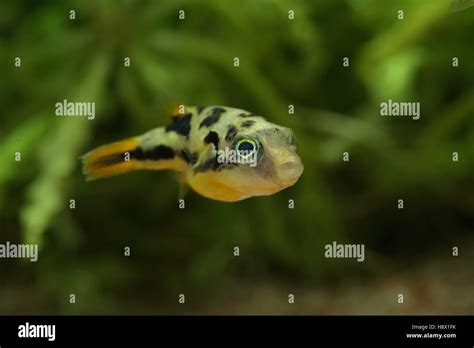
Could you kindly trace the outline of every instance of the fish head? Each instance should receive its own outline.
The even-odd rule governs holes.
[[[226,182],[244,195],[253,196],[269,195],[282,190],[295,184],[301,176],[304,169],[303,163],[297,153],[295,133],[289,128],[276,125],[259,117],[254,119],[245,121],[235,127],[236,131],[235,136],[225,145],[236,154],[237,161],[226,171]]]

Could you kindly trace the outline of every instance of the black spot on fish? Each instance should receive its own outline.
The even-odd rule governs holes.
[[[203,127],[203,126],[208,127],[214,124],[219,121],[219,119],[222,113],[226,110],[220,107],[216,107],[212,109],[210,116],[206,117],[201,123],[200,122],[199,129]]]
[[[160,145],[146,151],[138,147],[134,150],[128,152],[114,153],[103,157],[97,160],[94,164],[98,167],[104,167],[126,162],[130,160],[152,160],[173,159],[175,155],[174,151],[169,147],[162,145]]]
[[[101,167],[105,167],[125,162],[125,154],[127,153],[114,153],[105,156],[98,159],[94,162],[94,166]]]
[[[243,118],[256,116],[255,114],[251,113],[241,113],[237,116],[242,117],[243,117]]]
[[[140,147],[130,152],[130,158],[138,160],[157,160],[172,159],[175,157],[175,153],[173,149],[167,146],[163,145],[159,145],[147,150],[140,149]]]
[[[232,126],[229,126],[228,130],[225,136],[225,140],[229,143],[233,142],[234,139],[237,133],[237,129],[236,127],[231,125]]]
[[[249,120],[244,122],[241,125],[241,127],[245,128],[249,128],[250,127],[254,124],[255,124],[255,121]]]
[[[218,133],[214,131],[210,131],[204,139],[204,141],[206,144],[210,144],[210,143],[214,144],[214,146],[216,150],[218,149],[219,139]]]
[[[190,132],[191,127],[190,123],[192,115],[190,112],[179,117],[174,118],[172,123],[165,128],[166,132],[174,131],[175,132],[181,135],[188,136]]]
[[[198,114],[201,114],[202,112],[206,107],[207,106],[197,106],[197,110]]]
[[[189,152],[189,150],[182,150],[181,152],[181,156],[187,163],[192,165],[196,164],[198,159],[198,155],[196,152],[192,153]]]

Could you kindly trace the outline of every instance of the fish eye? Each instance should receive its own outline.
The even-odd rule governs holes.
[[[243,153],[242,157],[246,157],[251,155],[252,153],[258,149],[258,143],[256,140],[250,139],[242,139],[237,142],[237,143],[235,147],[237,151],[242,154]]]

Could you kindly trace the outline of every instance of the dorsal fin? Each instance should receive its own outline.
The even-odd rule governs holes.
[[[186,114],[191,107],[187,106],[181,101],[171,97],[167,96],[168,97],[162,98],[159,102],[160,106],[158,112],[162,121],[160,122],[162,126],[164,121],[165,125],[169,123],[169,116],[173,120],[177,119]]]

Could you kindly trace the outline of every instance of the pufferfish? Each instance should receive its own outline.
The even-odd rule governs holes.
[[[143,134],[99,147],[83,156],[83,171],[88,181],[138,170],[173,170],[177,172],[181,183],[189,186],[195,191],[205,197],[220,201],[233,202],[256,196],[264,196],[273,194],[295,184],[303,172],[303,164],[296,152],[296,139],[292,130],[269,122],[262,117],[241,109],[222,106],[211,106],[203,107],[195,106],[183,107],[172,116],[172,122],[167,126],[153,129]],[[236,153],[232,161],[223,161],[220,155],[226,153]],[[250,164],[245,158],[252,155],[256,163]]]

